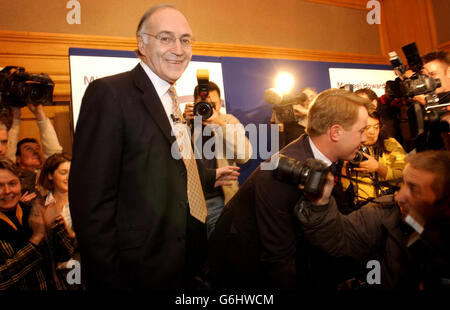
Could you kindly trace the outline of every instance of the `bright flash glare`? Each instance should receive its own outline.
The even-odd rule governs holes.
[[[289,93],[293,87],[294,83],[294,79],[292,75],[288,73],[284,72],[283,72],[279,74],[278,75],[275,80],[275,87],[280,90],[285,94]]]

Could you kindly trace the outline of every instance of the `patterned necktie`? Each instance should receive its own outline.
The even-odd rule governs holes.
[[[176,140],[184,163],[187,171],[187,192],[191,215],[203,223],[205,224],[207,212],[206,204],[201,184],[196,161],[190,143],[190,139],[183,139],[183,135],[187,132],[183,130],[178,130],[176,133]],[[172,101],[172,110],[174,122],[185,122],[177,101],[177,96],[175,88],[171,86],[168,91]],[[189,145],[183,145],[188,143],[185,141],[189,141]],[[186,148],[184,153],[182,148]]]

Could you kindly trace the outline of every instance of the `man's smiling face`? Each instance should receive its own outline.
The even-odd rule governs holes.
[[[192,57],[192,47],[183,47],[180,40],[183,38],[192,38],[192,31],[186,19],[182,13],[175,9],[166,7],[158,10],[152,14],[145,24],[144,29],[144,33],[138,38],[139,42],[139,50],[143,55],[142,59],[157,76],[171,84],[175,83],[182,75]],[[160,41],[154,36],[163,35],[177,38],[174,44],[168,45],[162,45]]]

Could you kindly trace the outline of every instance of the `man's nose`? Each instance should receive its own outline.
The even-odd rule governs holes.
[[[184,50],[182,45],[180,39],[176,39],[172,48],[172,50],[176,53],[174,54],[180,55],[184,53]]]
[[[361,143],[363,143],[367,141],[367,139],[366,132],[364,132],[361,137]]]
[[[406,196],[406,191],[407,191],[404,185],[403,184],[399,187],[401,188],[396,192],[394,197],[396,202],[403,202]]]
[[[9,185],[5,184],[3,188],[3,194],[9,194],[11,191],[11,189]]]

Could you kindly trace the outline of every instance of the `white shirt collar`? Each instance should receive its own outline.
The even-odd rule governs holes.
[[[171,85],[166,81],[162,79],[151,70],[145,62],[141,61],[140,64],[148,76],[154,86],[157,93],[160,98],[164,96],[168,91]]]
[[[140,64],[144,70],[151,81],[160,99],[166,114],[169,122],[173,129],[174,124],[171,117],[172,111],[172,100],[168,92],[168,91],[171,86],[168,82],[162,79],[151,70],[142,60]]]
[[[317,159],[321,160],[328,166],[332,165],[332,161],[327,158],[315,145],[311,139],[312,138],[308,137],[309,142],[315,159]]]

